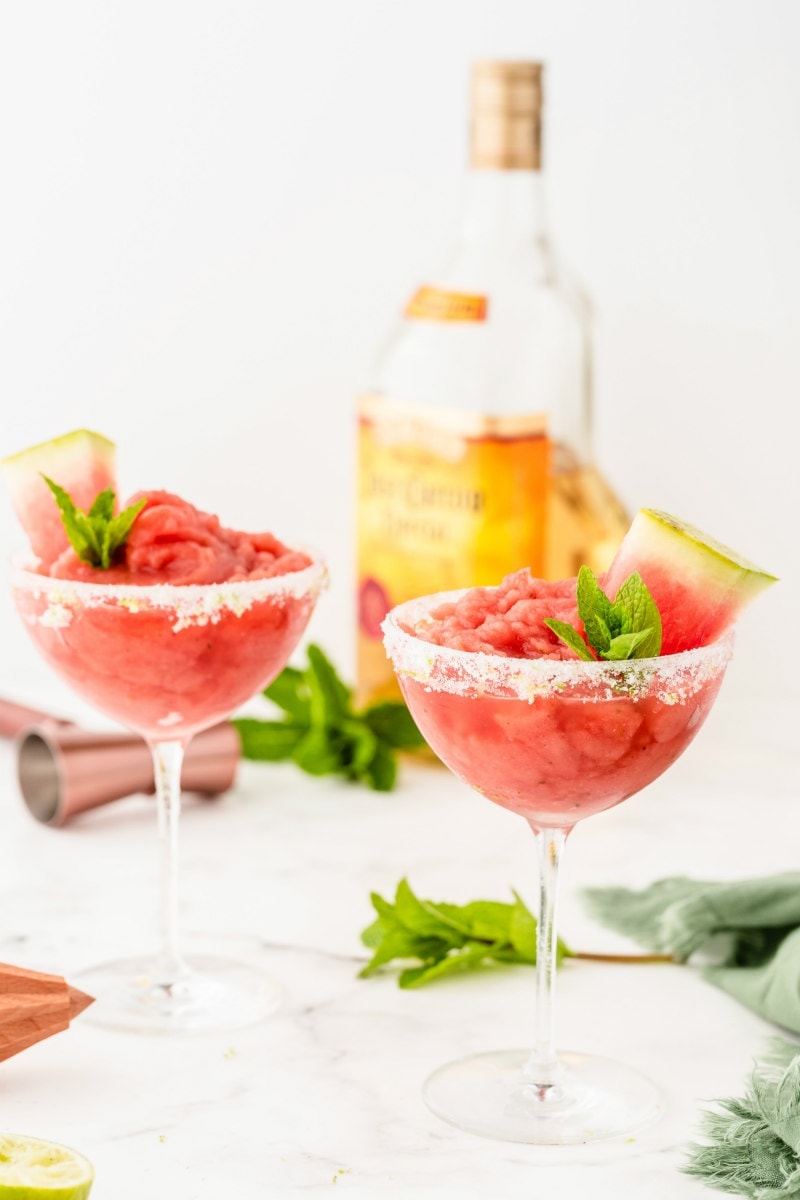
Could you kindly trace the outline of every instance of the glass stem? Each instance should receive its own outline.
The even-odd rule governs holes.
[[[537,940],[536,984],[537,988],[533,1051],[525,1069],[525,1075],[534,1082],[544,1097],[559,1079],[560,1071],[554,1045],[554,1028],[557,943],[556,919],[558,872],[567,835],[564,829],[534,829],[539,864],[540,898]]]
[[[160,850],[160,912],[161,942],[156,967],[157,983],[167,988],[188,974],[188,968],[180,952],[178,932],[179,877],[178,834],[181,800],[181,771],[185,747],[182,741],[161,741],[151,745],[153,759],[156,788]]]

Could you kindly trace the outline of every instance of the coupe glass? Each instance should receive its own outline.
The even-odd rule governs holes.
[[[83,974],[82,985],[98,998],[86,1016],[108,1027],[154,1032],[221,1030],[250,1024],[274,1009],[278,996],[274,984],[249,965],[215,958],[197,958],[190,967],[181,953],[178,932],[178,837],[181,767],[185,749],[193,735],[230,716],[236,708],[272,681],[284,666],[307,625],[326,574],[323,563],[313,556],[310,565],[295,572],[264,579],[208,585],[119,585],[52,579],[14,563],[11,582],[16,606],[36,646],[48,663],[79,693],[101,711],[144,737],[151,749],[154,764],[161,859],[161,946],[154,960],[125,959],[91,969]]]
[[[648,785],[674,762],[691,741],[713,705],[733,648],[730,635],[707,647],[659,658],[616,662],[530,660],[444,648],[419,638],[440,605],[460,599],[461,592],[424,597],[394,608],[384,622],[385,644],[412,715],[433,750],[457,776],[494,802],[522,816],[533,830],[538,848],[540,895],[537,953],[537,998],[532,1049],[485,1052],[441,1066],[425,1083],[425,1100],[435,1114],[463,1130],[501,1140],[547,1145],[565,1145],[620,1137],[651,1123],[662,1111],[660,1092],[650,1080],[623,1064],[581,1053],[555,1051],[554,1039],[557,875],[567,835],[579,820],[618,804]]]

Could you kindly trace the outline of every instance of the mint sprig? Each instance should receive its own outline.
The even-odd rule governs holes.
[[[318,645],[310,644],[307,649],[308,665],[303,669],[287,666],[263,694],[284,712],[281,720],[239,718],[233,721],[240,735],[243,757],[258,761],[292,761],[305,772],[314,776],[337,775],[354,782],[360,782],[377,791],[391,791],[395,784],[397,773],[397,751],[416,749],[426,745],[405,705],[400,702],[381,702],[357,711],[353,706],[351,689],[340,679],[334,666]]]
[[[535,965],[537,958],[537,920],[515,890],[513,903],[490,900],[477,900],[461,905],[433,901],[417,897],[405,877],[398,885],[393,903],[376,893],[371,893],[371,902],[377,916],[361,933],[361,941],[374,954],[358,975],[364,979],[397,960],[409,964],[401,969],[397,979],[400,988],[412,989],[449,975],[456,975],[497,964]],[[568,958],[609,963],[644,964],[674,960],[670,954],[609,954],[575,951],[558,938],[556,954],[558,964]]]
[[[93,567],[106,569],[110,567],[117,552],[124,544],[136,519],[146,503],[146,498],[141,499],[117,515],[114,515],[115,494],[112,489],[106,489],[97,495],[88,513],[76,507],[66,490],[46,476],[41,475],[53,494],[60,510],[63,524],[69,540],[79,558]]]
[[[480,900],[461,905],[438,903],[418,898],[404,878],[398,885],[393,903],[373,892],[370,899],[378,917],[361,934],[362,943],[375,953],[359,974],[366,978],[394,960],[410,960],[413,965],[406,966],[399,974],[398,983],[404,989],[415,988],[445,976],[475,969],[493,962],[536,964],[537,921],[518,894],[514,892],[514,903]],[[558,940],[558,962],[572,954],[568,947]]]
[[[613,601],[604,593],[592,571],[583,565],[578,573],[576,589],[578,612],[584,628],[585,640],[580,631],[565,622],[547,617],[543,623],[584,660],[591,661],[597,658],[612,661],[658,657],[662,642],[662,623],[658,608],[649,590],[638,572],[632,573],[620,587]]]

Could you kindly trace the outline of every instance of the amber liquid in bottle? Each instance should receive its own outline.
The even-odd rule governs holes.
[[[542,65],[528,62],[483,62],[474,65],[472,79],[471,163],[463,223],[446,263],[408,299],[402,318],[375,365],[369,388],[360,401],[357,510],[358,694],[362,703],[399,695],[381,640],[380,623],[388,608],[416,595],[499,582],[509,572],[528,565],[535,575],[552,579],[571,577],[584,562],[599,572],[607,567],[628,526],[628,516],[594,463],[591,451],[591,346],[589,306],[580,288],[561,266],[547,237],[541,162]]]

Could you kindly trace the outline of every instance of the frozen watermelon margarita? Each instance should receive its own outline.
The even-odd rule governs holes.
[[[103,712],[154,741],[184,739],[226,717],[279,674],[309,621],[323,575],[322,565],[304,552],[289,549],[269,533],[250,535],[228,530],[218,520],[174,495],[156,490],[131,497],[145,502],[115,563],[106,570],[81,561],[70,545],[41,546],[38,561],[27,570],[16,565],[11,576],[16,605],[36,645],[48,662],[83,696]]]
[[[442,1067],[426,1083],[425,1098],[434,1112],[463,1129],[504,1140],[544,1144],[568,1144],[620,1136],[654,1120],[662,1105],[655,1086],[627,1067],[581,1054],[556,1054],[553,1038],[556,878],[565,838],[577,821],[620,803],[653,782],[685,750],[706,718],[717,696],[732,650],[732,626],[740,609],[774,579],[707,536],[662,512],[639,512],[608,574],[598,581],[583,570],[577,580],[548,584],[521,570],[495,587],[424,597],[394,608],[384,623],[385,644],[410,710],[428,743],[456,775],[489,799],[525,818],[536,836],[539,852],[541,898],[537,954],[537,1004],[534,1049],[483,1054]]]
[[[91,1017],[102,1024],[155,1032],[228,1028],[252,1022],[275,1005],[275,988],[245,967],[214,960],[189,969],[177,945],[177,834],[182,756],[192,735],[220,721],[272,681],[286,663],[304,631],[326,575],[320,558],[288,547],[270,533],[247,534],[224,527],[220,520],[173,494],[155,490],[136,494],[122,511],[117,511],[113,444],[93,432],[78,431],[5,460],[1,470],[32,548],[27,560],[14,562],[11,581],[16,607],[42,656],[74,689],[104,713],[145,737],[153,750],[162,845],[162,950],[155,964],[132,961],[110,964],[85,976],[86,986],[99,997]]]
[[[683,752],[703,723],[717,695],[731,651],[729,635],[707,647],[676,656],[619,663],[593,663],[557,658],[517,659],[437,645],[426,639],[441,630],[442,614],[473,604],[470,594],[456,598],[445,595],[406,603],[395,610],[387,622],[386,641],[405,699],[428,744],[455,774],[494,802],[521,815],[538,828],[568,829],[581,819],[621,802],[651,783]]]

